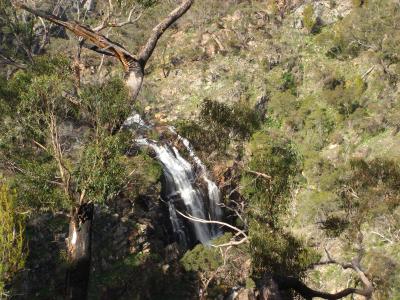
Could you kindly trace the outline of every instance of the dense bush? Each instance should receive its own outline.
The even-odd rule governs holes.
[[[319,256],[283,228],[282,219],[287,213],[288,206],[290,202],[290,191],[301,166],[299,156],[290,141],[278,133],[271,130],[255,132],[250,143],[251,157],[246,166],[248,172],[244,171],[241,183],[241,190],[248,202],[247,216],[249,221],[250,250],[255,276],[260,276],[266,272],[276,275],[285,275],[300,276],[309,265],[319,259]]]
[[[229,144],[233,141],[240,141],[247,140],[255,130],[259,128],[262,122],[262,116],[246,102],[240,102],[230,105],[206,99],[202,103],[198,121],[182,121],[178,124],[178,128],[182,135],[189,139],[198,150],[203,151],[209,154],[215,151],[222,153],[226,151]]]
[[[257,112],[248,104],[250,103],[239,102],[229,106],[225,104],[205,99],[201,107],[200,117],[201,121],[205,124],[221,126],[240,138],[244,139],[249,137],[253,131],[257,129],[260,125],[261,119]]]
[[[344,84],[337,85],[334,89],[330,89],[324,90],[322,96],[327,103],[331,105],[341,114],[347,117],[353,113],[358,108],[362,105],[361,97],[366,88],[365,84],[360,76],[356,76],[352,81],[348,81]]]
[[[264,274],[271,274],[274,276],[290,276],[301,277],[311,264],[319,261],[320,255],[316,251],[309,247],[302,241],[296,238],[289,233],[282,229],[271,229],[268,225],[255,221],[250,223],[250,228],[249,232],[251,240],[251,245],[250,249],[254,274],[256,277],[260,277]]]
[[[7,114],[1,124],[3,134],[0,140],[1,162],[15,172],[12,183],[20,192],[18,198],[19,205],[29,209],[59,209],[68,208],[75,199],[77,191],[84,194],[91,200],[102,202],[114,197],[122,187],[126,176],[126,164],[123,158],[128,140],[124,133],[112,133],[126,118],[130,110],[128,94],[122,81],[114,78],[101,85],[97,84],[83,86],[80,94],[75,96],[73,86],[74,78],[68,63],[63,57],[55,57],[41,56],[26,70],[17,72],[0,90],[2,108]],[[69,133],[69,126],[80,128]],[[65,184],[69,184],[70,191],[66,193]]]
[[[307,4],[304,9],[303,14],[303,23],[308,32],[312,33],[315,29],[316,23],[317,25],[316,19],[314,16],[314,9],[312,4]]]
[[[125,120],[130,112],[130,104],[127,90],[123,81],[117,78],[112,78],[104,84],[93,84],[84,86],[80,96],[81,100],[81,108],[80,113],[83,119],[86,119],[92,128],[97,128],[101,131],[95,133],[97,134],[101,133],[107,135],[115,129]]]
[[[395,62],[399,60],[399,29],[396,25],[399,21],[399,6],[395,2],[388,0],[370,0],[361,7],[356,8],[340,22],[335,26],[335,30],[332,34],[332,38],[335,44],[328,53],[328,56],[342,58],[353,57],[358,55],[361,51],[370,50],[378,52],[383,59],[391,63]]]
[[[251,171],[261,173],[271,177],[270,179],[253,173],[244,173],[242,181],[242,192],[249,201],[249,215],[258,222],[266,223],[273,227],[278,227],[280,217],[286,212],[289,201],[288,196],[292,182],[300,170],[300,163],[298,155],[293,145],[288,140],[278,133],[273,131],[259,131],[254,134],[250,143],[251,158],[246,167]]]
[[[359,230],[364,223],[374,219],[379,216],[384,215],[390,215],[400,204],[399,184],[400,176],[400,168],[398,163],[389,160],[375,159],[369,162],[359,159],[351,160],[343,175],[338,180],[338,194],[341,207],[345,212],[347,219],[352,225],[351,230]]]
[[[23,218],[16,212],[16,198],[15,191],[10,190],[4,183],[0,183],[0,220],[1,218],[0,227],[0,299],[6,298],[7,293],[6,292],[5,287],[11,278],[11,276],[24,266],[24,262],[26,254],[25,252],[24,237],[24,227]]]

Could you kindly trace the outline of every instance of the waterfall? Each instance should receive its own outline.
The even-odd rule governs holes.
[[[208,220],[220,220],[222,217],[222,211],[219,205],[220,201],[220,192],[217,186],[209,177],[207,169],[200,159],[195,153],[189,141],[185,138],[179,135],[173,127],[169,127],[169,129],[183,145],[194,163],[195,167],[183,158],[176,147],[165,144],[159,144],[155,141],[145,138],[135,139],[136,145],[147,146],[153,149],[158,159],[162,166],[165,180],[165,196],[168,206],[169,216],[176,241],[184,248],[186,248],[192,239],[187,234],[191,231],[185,226],[188,222],[178,215],[177,210],[183,213],[187,213],[198,218]],[[197,241],[208,245],[211,239],[222,233],[216,224],[208,224],[191,221],[195,237]],[[133,112],[129,118],[124,123],[124,127],[136,130],[136,132],[151,129],[152,126],[147,124],[137,112]],[[199,179],[203,180],[206,185],[207,191],[205,191],[198,185]]]
[[[186,231],[183,224],[177,215],[176,208],[179,201],[183,202],[186,212],[191,215],[198,218],[203,219],[219,220],[221,216],[221,210],[219,206],[219,191],[217,186],[207,177],[207,173],[204,165],[202,164],[201,173],[199,175],[207,184],[209,203],[208,208],[204,202],[204,194],[199,186],[198,188],[195,183],[196,179],[196,172],[190,163],[181,156],[176,147],[171,147],[168,145],[159,145],[154,141],[146,139],[136,139],[137,145],[145,145],[151,147],[155,152],[159,161],[162,165],[166,182],[167,193],[166,198],[168,205],[172,227],[177,238],[181,245],[185,247],[189,239],[186,235]],[[209,244],[209,241],[220,233],[217,226],[198,222],[192,222],[196,239],[203,244]],[[196,157],[192,151],[191,157]]]
[[[209,216],[210,220],[220,220],[222,217],[222,211],[219,205],[220,201],[220,193],[219,189],[215,183],[210,179],[207,170],[205,166],[202,162],[196,155],[189,141],[185,138],[179,135],[176,131],[174,127],[170,126],[169,130],[176,135],[188,151],[189,155],[193,160],[201,171],[204,180],[207,184],[208,197],[209,201]],[[217,235],[221,233],[218,227],[214,225],[212,227],[213,235]]]
[[[170,218],[170,219],[174,234],[176,235],[176,239],[179,244],[185,249],[187,248],[187,239],[186,234],[184,230],[184,226],[180,220],[177,215],[176,209],[174,204],[173,201],[168,201],[168,207]]]

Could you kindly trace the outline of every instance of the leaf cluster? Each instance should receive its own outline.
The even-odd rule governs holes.
[[[16,195],[15,191],[11,190],[6,184],[2,183],[0,187],[0,219],[1,217],[0,227],[0,298],[5,297],[6,293],[5,287],[13,274],[14,274],[24,266],[25,259],[24,230],[25,230],[23,218],[17,214],[16,207]]]
[[[249,200],[249,213],[251,217],[258,221],[267,223],[274,227],[278,227],[280,217],[286,212],[289,201],[287,197],[290,191],[291,185],[298,174],[301,168],[299,156],[291,142],[275,131],[263,131],[255,132],[250,143],[251,158],[245,167],[252,171],[265,174],[271,177],[270,179],[251,173],[247,173],[243,174],[241,185],[243,195]]]

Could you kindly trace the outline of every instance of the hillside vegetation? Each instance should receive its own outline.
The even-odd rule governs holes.
[[[14,47],[18,42],[32,50],[40,41],[35,18],[15,11],[8,0],[0,0],[0,51],[2,62],[0,85],[0,215],[4,221],[0,222],[0,260],[0,298],[10,296],[23,299],[61,299],[66,260],[64,240],[73,199],[86,196],[94,203],[99,217],[93,233],[105,237],[94,244],[89,299],[223,299],[235,290],[239,299],[253,299],[258,292],[262,298],[277,285],[283,299],[306,298],[304,293],[290,285],[291,279],[319,291],[335,293],[346,288],[373,289],[371,299],[400,299],[400,5],[393,0],[279,1],[204,0],[195,2],[188,12],[164,34],[146,68],[143,87],[136,102],[130,103],[120,67],[115,59],[101,56],[84,49],[79,64],[81,83],[76,83],[76,38],[54,27],[48,44],[39,52]],[[170,124],[191,142],[196,152],[209,169],[221,189],[226,222],[242,230],[246,237],[241,243],[220,248],[198,245],[182,254],[168,234],[169,218],[160,195],[163,180],[160,167],[151,151],[133,148],[131,132],[113,130],[131,113],[132,107],[155,125],[150,134],[152,139],[165,140],[169,138],[161,129]],[[135,51],[143,44],[152,28],[177,5],[176,1],[117,1],[122,15],[129,13],[123,5],[139,5],[143,15],[133,24],[110,30],[107,37]],[[86,25],[96,25],[108,1],[98,1],[96,9],[87,16]],[[216,246],[239,238],[228,231],[213,242]],[[78,18],[73,6],[64,4],[67,18]],[[50,10],[52,2],[34,1],[38,7]],[[63,188],[65,181],[74,188],[72,195]],[[365,299],[363,295],[346,295],[346,299]]]

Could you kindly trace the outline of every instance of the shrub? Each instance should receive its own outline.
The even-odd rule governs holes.
[[[283,82],[281,88],[283,91],[287,91],[288,90],[293,95],[297,95],[297,90],[296,83],[294,75],[290,72],[285,72],[282,76],[282,80]]]
[[[113,78],[103,84],[94,84],[85,86],[82,91],[81,96],[83,111],[81,112],[81,116],[86,119],[95,128],[97,127],[101,132],[106,131],[105,134],[108,134],[126,119],[130,112],[131,105],[127,90],[123,81],[118,78]]]
[[[312,4],[307,4],[304,9],[303,14],[303,24],[310,34],[311,33],[315,30],[315,27],[317,23],[316,19],[314,16],[314,9]]]
[[[16,195],[15,191],[11,191],[6,184],[1,184],[0,189],[0,220],[1,218],[0,226],[0,299],[6,296],[5,286],[16,272],[23,267],[25,259],[24,246],[24,228],[23,219],[16,213]]]
[[[322,92],[322,96],[327,103],[331,105],[341,114],[347,117],[354,113],[357,108],[361,107],[362,102],[361,98],[366,88],[366,86],[364,82],[360,76],[355,76],[352,80],[348,80],[345,84],[338,85],[332,90],[325,90]]]
[[[398,6],[395,2],[388,0],[380,0],[360,1],[356,0],[353,2],[357,7],[364,3],[361,8],[355,9],[340,22],[335,25],[332,34],[332,39],[335,45],[328,51],[327,55],[336,58],[349,58],[357,56],[361,51],[370,50],[377,52],[385,60],[389,63],[393,63],[398,61],[399,45],[398,41],[399,29],[396,25],[399,21],[399,10]],[[389,36],[395,38],[386,38]]]
[[[337,188],[338,199],[342,209],[345,213],[349,222],[352,226],[349,227],[351,232],[358,231],[363,224],[372,220],[379,216],[392,214],[400,205],[400,196],[399,192],[400,184],[400,168],[398,162],[384,159],[375,159],[368,162],[361,159],[353,159],[344,169],[337,182],[338,190]]]
[[[289,201],[287,196],[294,178],[300,171],[299,157],[292,143],[278,133],[269,131],[259,131],[254,134],[250,143],[251,158],[246,166],[249,170],[265,174],[271,177],[270,179],[258,175],[253,173],[244,173],[241,184],[243,194],[249,201],[249,214],[255,220],[269,224],[273,227],[277,227],[281,216],[286,212]]]
[[[201,109],[198,121],[182,121],[177,124],[178,129],[180,133],[191,141],[197,150],[206,152],[209,156],[214,150],[220,153],[224,153],[227,149],[232,140],[241,141],[248,139],[254,131],[258,129],[261,125],[263,116],[255,109],[251,108],[248,102],[240,102],[230,105],[206,99],[201,103]]]
[[[261,222],[254,221],[250,223],[249,233],[250,237],[250,248],[255,276],[261,276],[266,273],[272,274],[274,276],[290,276],[301,277],[310,265],[320,260],[320,255],[315,251],[305,245],[302,241],[295,238],[295,237],[281,229],[273,229]]]
[[[249,103],[239,102],[231,106],[207,99],[203,101],[201,108],[200,117],[203,123],[210,124],[215,123],[227,129],[241,138],[248,138],[260,125],[261,119],[257,112],[249,106]]]

